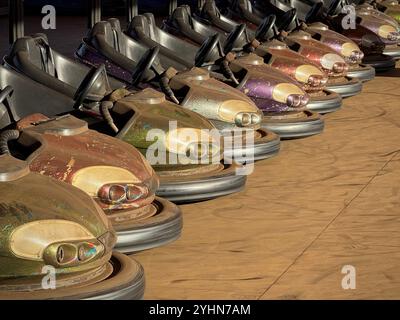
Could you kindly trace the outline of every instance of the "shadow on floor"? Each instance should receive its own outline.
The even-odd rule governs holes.
[[[376,74],[378,75],[376,76],[387,77],[400,77],[400,68],[398,65],[397,68],[386,72]]]

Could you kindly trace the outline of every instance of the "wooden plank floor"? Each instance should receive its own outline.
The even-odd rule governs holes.
[[[247,189],[239,194],[198,204],[183,206],[185,225],[182,239],[168,246],[138,254],[134,257],[143,264],[147,277],[146,299],[297,299],[400,298],[400,69],[398,69],[385,77],[379,77],[365,85],[363,94],[346,100],[342,111],[326,116],[326,131],[321,135],[306,139],[283,142],[282,153],[277,158],[258,163],[255,174],[249,178]],[[356,290],[342,290],[341,283],[343,276],[341,270],[344,265],[353,265],[357,272]]]

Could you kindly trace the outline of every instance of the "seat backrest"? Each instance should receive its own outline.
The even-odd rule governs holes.
[[[124,54],[123,48],[121,48],[120,43],[116,37],[110,22],[106,21],[97,22],[89,32],[87,37],[88,41],[94,48],[102,50],[112,50],[122,54]]]
[[[22,118],[34,113],[41,113],[47,116],[53,116],[64,113],[71,112],[73,109],[74,103],[73,99],[35,81],[11,69],[1,66],[0,67],[0,87],[1,93],[6,87],[11,87],[12,90],[9,96],[0,103],[0,128],[12,123],[12,121],[18,121]]]
[[[129,46],[128,42],[131,40],[124,34],[121,27],[120,20],[116,18],[111,18],[106,21],[101,21],[95,24],[93,28],[90,31],[88,37],[90,43],[97,49],[108,51],[108,50],[112,50],[125,56],[129,54],[128,50]],[[139,52],[136,59],[132,59],[137,63],[139,58],[146,52],[146,48],[137,42],[137,48]]]
[[[127,31],[128,35],[147,46],[148,48],[152,48],[156,46],[160,49],[159,55],[161,62],[164,66],[172,66],[178,70],[182,70],[188,67],[192,67],[194,62],[194,58],[199,48],[162,30],[155,25],[155,20],[153,14],[136,15],[132,20]]]
[[[24,74],[30,78],[54,90],[73,98],[82,82],[90,71],[89,67],[65,56],[59,53],[50,47],[47,37],[43,34],[37,34],[32,36],[19,39],[14,43],[9,54],[4,60],[10,67]],[[88,100],[100,100],[111,91],[107,75],[103,74],[101,78],[92,86],[88,95]],[[113,84],[118,87],[118,84]]]
[[[29,36],[17,39],[15,43],[13,44],[9,53],[4,59],[6,63],[18,71],[23,73],[34,80],[39,82],[65,94],[72,97],[75,93],[75,89],[67,83],[64,82],[58,79],[58,73],[53,51],[49,46],[47,37],[40,33],[39,35]]]
[[[253,10],[251,2],[248,0],[235,0],[233,4],[235,6],[236,6],[242,10],[246,10],[250,12],[253,12]]]
[[[207,15],[211,15],[216,17],[220,17],[221,15],[221,14],[214,0],[206,0],[201,8],[202,14]]]
[[[224,39],[226,38],[224,33],[217,31],[208,24],[206,24],[191,16],[191,10],[189,6],[186,5],[176,8],[165,24],[177,30],[178,34],[180,33],[198,44],[201,44],[210,36],[217,33],[221,35],[219,36]]]
[[[108,21],[101,21],[95,24],[86,37],[85,41],[102,55],[129,72],[133,73],[140,58],[144,54],[146,50],[144,47],[137,43],[136,51],[128,50],[127,37],[121,30],[120,24],[117,19],[111,19]],[[137,52],[137,55],[132,53]]]
[[[132,34],[131,33],[139,35],[138,36],[153,40],[153,41],[158,42],[159,39],[158,39],[154,29],[154,27],[150,22],[151,20],[147,17],[143,15],[138,15],[133,18],[128,27],[128,34]]]
[[[200,13],[200,17],[205,20],[209,21],[215,26],[228,33],[232,31],[238,23],[232,20],[221,14],[214,0],[206,0],[201,8]]]
[[[148,48],[140,43],[129,37],[122,31],[121,25],[119,19],[115,18],[111,18],[107,20],[110,24],[115,38],[114,43],[118,44],[118,52],[126,56],[136,62],[139,62],[143,55],[147,52]]]
[[[186,5],[182,5],[182,6],[177,7],[174,11],[171,16],[174,19],[179,20],[183,23],[187,25],[189,25],[193,27],[193,19],[191,15],[191,10],[190,6]]]

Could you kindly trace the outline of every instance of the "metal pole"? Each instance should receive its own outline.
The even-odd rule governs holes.
[[[89,10],[88,23],[88,27],[89,29],[93,27],[97,22],[101,21],[102,15],[102,13],[101,0],[88,0],[89,2]]]
[[[9,40],[10,44],[14,43],[16,39],[23,37],[24,35],[24,1],[22,0],[9,0],[8,2],[9,16]]]
[[[127,0],[127,19],[128,23],[130,23],[134,17],[138,15],[138,5],[137,0]]]
[[[177,7],[178,3],[177,4],[177,0],[170,0],[169,3],[169,15],[172,15],[174,11]]]

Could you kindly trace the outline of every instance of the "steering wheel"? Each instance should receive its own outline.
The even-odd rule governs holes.
[[[218,34],[215,34],[207,39],[202,45],[198,51],[195,57],[195,64],[197,67],[201,67],[206,61],[207,58],[211,53],[214,50],[218,47],[220,38]]]
[[[159,51],[159,47],[156,46],[148,50],[142,57],[136,66],[133,72],[132,76],[132,80],[131,84],[134,85],[138,84],[143,78],[146,71],[150,69],[158,56]]]
[[[271,31],[274,28],[276,20],[276,16],[272,14],[271,14],[264,19],[257,29],[255,34],[255,38],[261,42],[266,41],[270,39]],[[272,35],[273,36],[276,34]]]
[[[319,2],[315,3],[305,17],[305,21],[306,23],[310,22],[314,22],[312,21],[317,19],[316,18],[321,11],[321,10],[323,6],[323,2]]]
[[[80,107],[85,99],[89,93],[90,90],[99,78],[103,73],[106,73],[105,65],[103,64],[98,67],[99,68],[93,67],[91,69],[82,81],[77,90],[73,98],[75,102],[74,107],[76,109]]]
[[[240,39],[245,32],[246,30],[246,26],[245,24],[241,24],[237,26],[236,26],[234,30],[231,32],[226,40],[224,47],[224,50],[225,54],[226,54],[232,51],[236,46],[235,47],[236,42]]]
[[[276,25],[279,31],[291,31],[287,29],[294,23],[297,18],[297,13],[296,9],[292,8],[294,9],[289,10],[283,14],[281,18],[277,21]]]

